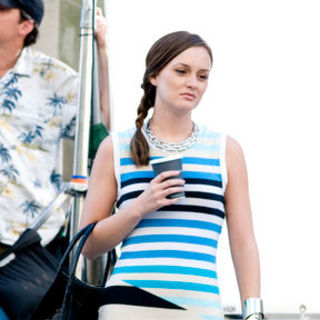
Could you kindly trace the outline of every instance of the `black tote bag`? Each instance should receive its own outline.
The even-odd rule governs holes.
[[[49,253],[49,251],[42,247],[40,243],[41,239],[37,232],[31,229],[24,230],[24,232],[15,243],[15,244],[0,255],[0,305],[11,320],[27,320],[31,319],[32,314],[54,280],[57,270],[59,264],[55,257]]]
[[[99,286],[94,286],[84,282],[75,277],[75,273],[80,254],[85,243],[94,228],[96,223],[92,223],[77,233],[70,243],[62,259],[55,279],[52,285],[42,300],[34,314],[31,320],[41,320],[53,317],[55,313],[59,310],[60,315],[57,319],[62,320],[94,320],[98,318],[98,309],[103,303],[106,293],[104,287],[104,282]],[[105,274],[107,276],[115,258],[115,250],[108,253],[108,260]],[[71,263],[70,270],[66,265],[74,245],[81,239]]]

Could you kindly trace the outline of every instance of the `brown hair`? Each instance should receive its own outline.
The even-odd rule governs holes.
[[[23,46],[26,47],[36,43],[37,40],[39,36],[39,25],[32,19],[32,17],[23,10],[20,9],[20,23],[24,21],[31,20],[33,20],[34,22],[34,27],[32,31],[25,37]]]
[[[212,62],[212,53],[210,48],[202,38],[196,34],[192,34],[185,31],[178,31],[165,35],[153,44],[146,57],[146,68],[141,87],[144,91],[144,95],[143,95],[137,111],[138,116],[135,122],[136,126],[136,131],[131,140],[130,147],[131,158],[137,166],[147,165],[149,160],[149,145],[141,130],[145,118],[147,117],[149,109],[154,106],[156,93],[156,87],[151,84],[150,79],[152,77],[156,77],[165,66],[173,59],[188,48],[195,47],[203,47],[207,50]]]

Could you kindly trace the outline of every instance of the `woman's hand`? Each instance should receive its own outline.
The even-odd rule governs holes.
[[[173,177],[177,176],[181,171],[165,171],[160,174],[152,180],[147,188],[136,200],[139,205],[141,216],[142,217],[149,213],[157,210],[162,207],[172,205],[178,202],[180,198],[171,199],[167,199],[167,196],[173,193],[181,192],[185,191],[183,186],[185,182],[183,179],[174,179]]]

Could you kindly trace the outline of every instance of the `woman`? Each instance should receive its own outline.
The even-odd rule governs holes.
[[[142,85],[144,93],[139,106],[136,128],[106,138],[99,149],[92,172],[82,218],[82,226],[94,221],[98,222],[84,249],[84,254],[91,259],[113,248],[122,241],[122,251],[112,275],[107,284],[111,301],[100,309],[100,319],[156,319],[223,319],[216,270],[216,248],[224,217],[227,217],[231,251],[236,271],[245,317],[261,317],[259,261],[257,248],[253,232],[248,192],[247,172],[241,148],[235,140],[195,124],[191,117],[192,111],[198,104],[207,87],[208,78],[212,64],[212,53],[207,44],[197,35],[186,32],[175,32],[162,37],[151,47],[146,60],[146,69]],[[149,164],[149,160],[170,155],[183,155],[183,179],[174,178],[180,172],[168,171],[155,177]],[[168,194],[185,191],[185,199],[167,199]],[[150,120],[144,123],[151,107],[155,109]],[[115,202],[118,208],[116,214],[110,215]]]

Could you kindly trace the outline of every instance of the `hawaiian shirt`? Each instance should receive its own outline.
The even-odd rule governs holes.
[[[62,62],[26,47],[22,52],[15,66],[0,79],[0,242],[11,245],[17,240],[19,236],[34,220],[51,201],[55,199],[62,184],[62,138],[70,138],[74,136],[76,117],[76,99],[78,83],[78,78],[76,72]],[[65,220],[65,210],[61,207],[53,213],[44,225],[38,231],[42,239],[42,244],[48,244],[59,231]]]

